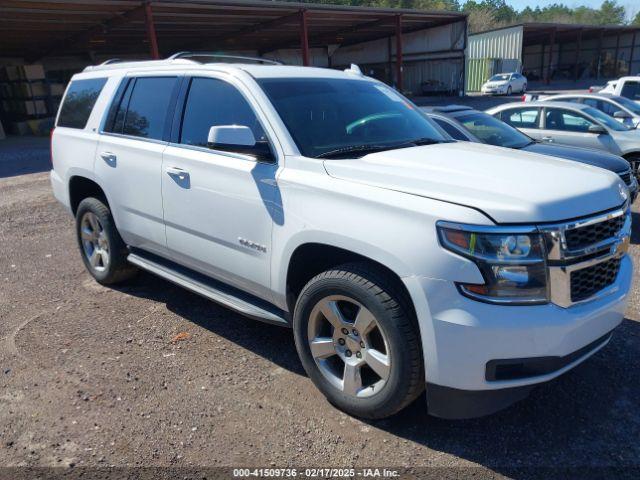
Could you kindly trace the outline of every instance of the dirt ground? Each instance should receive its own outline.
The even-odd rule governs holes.
[[[498,414],[470,421],[445,421],[427,416],[423,397],[392,419],[366,423],[339,412],[322,397],[301,370],[290,330],[249,320],[152,276],[143,273],[133,282],[120,288],[105,288],[94,282],[84,270],[74,239],[72,218],[54,200],[49,185],[47,140],[11,139],[0,143],[0,349],[0,466],[7,467],[61,467],[57,472],[90,467],[177,467],[176,476],[183,479],[180,468],[229,466],[280,467],[407,467],[430,476],[539,478],[577,467],[565,478],[585,478],[587,466],[601,478],[640,475],[640,306],[637,280],[626,317],[608,346],[570,373],[535,390],[529,398]],[[630,253],[638,260],[640,235],[636,229]],[[20,167],[23,158],[33,172],[25,175]]]

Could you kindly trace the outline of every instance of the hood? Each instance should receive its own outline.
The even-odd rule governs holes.
[[[602,168],[618,173],[624,172],[629,170],[629,163],[619,156],[599,150],[540,143],[533,143],[524,147],[519,150],[540,154],[567,159]]]
[[[454,142],[400,149],[370,154],[359,159],[324,160],[326,172],[332,177],[463,205],[483,211],[497,223],[528,223],[560,221],[588,215],[620,206],[627,198],[626,188],[617,176],[598,168],[537,154],[467,142]]]

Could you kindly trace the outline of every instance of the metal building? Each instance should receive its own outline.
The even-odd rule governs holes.
[[[530,85],[553,83],[560,86],[584,85],[590,83],[640,73],[640,26],[606,26],[540,23],[525,23],[470,35],[468,41],[466,68],[467,75],[466,90],[479,91],[481,84],[494,73],[518,71],[527,76]]]
[[[7,0],[0,2],[0,65],[38,62],[43,64],[46,71],[78,70],[86,65],[100,62],[108,58],[160,58],[179,51],[206,51],[243,53],[281,60],[288,63],[341,68],[357,62],[366,72],[411,94],[458,92],[464,85],[464,51],[466,44],[466,15],[455,12],[355,7],[275,1],[240,0]]]

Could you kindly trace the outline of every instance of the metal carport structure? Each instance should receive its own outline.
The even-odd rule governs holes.
[[[424,52],[443,59],[460,57],[463,63],[466,37],[466,15],[454,12],[385,9],[300,3],[230,0],[82,0],[1,0],[0,5],[0,58],[20,58],[29,63],[60,55],[88,55],[90,60],[107,56],[137,56],[159,58],[181,50],[200,51],[246,51],[265,56],[284,49],[294,49],[300,52],[299,64],[317,64],[312,57],[314,47],[326,49],[327,66],[332,66],[332,53],[339,49],[368,44],[380,48],[376,41],[388,40],[386,61],[393,66],[394,83],[401,89],[403,84],[403,59],[406,41],[412,35],[457,23],[456,32],[440,34],[451,37],[442,42],[443,48]]]

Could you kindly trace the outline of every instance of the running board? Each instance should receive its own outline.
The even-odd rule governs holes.
[[[130,253],[127,258],[128,262],[169,281],[250,318],[269,323],[285,326],[290,326],[283,313],[276,311],[275,307],[269,308],[264,301],[252,298],[247,294],[234,292],[234,289],[198,273],[155,257],[152,259],[143,254],[135,253]],[[265,304],[261,307],[258,303]]]

